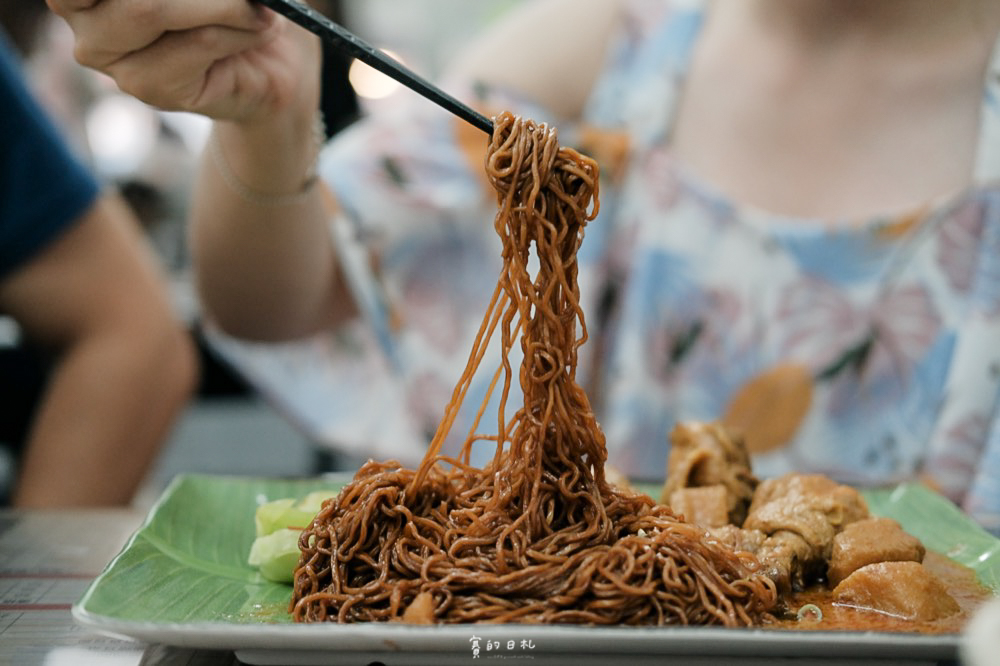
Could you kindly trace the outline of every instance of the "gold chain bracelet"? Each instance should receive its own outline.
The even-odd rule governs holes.
[[[220,175],[228,188],[246,202],[261,206],[278,207],[295,205],[307,199],[318,180],[317,168],[318,156],[326,137],[324,120],[321,112],[316,113],[312,127],[315,155],[301,187],[298,191],[286,194],[268,194],[255,189],[244,183],[233,171],[224,153],[218,133],[214,127],[209,135],[207,149]]]

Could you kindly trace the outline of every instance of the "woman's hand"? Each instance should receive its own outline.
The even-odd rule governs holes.
[[[317,109],[319,53],[317,40],[266,8],[244,0],[46,0],[51,9],[66,20],[76,35],[76,58],[82,64],[111,76],[123,91],[161,109],[196,112],[216,119],[252,124],[273,117],[276,112],[295,108],[312,111]]]
[[[77,61],[111,76],[122,90],[158,108],[198,113],[215,119],[213,145],[204,158],[190,204],[191,241],[201,303],[207,317],[234,334],[261,339],[284,339],[323,329],[350,306],[350,298],[344,294],[330,238],[327,213],[319,187],[305,187],[316,156],[315,119],[319,107],[321,58],[319,41],[311,34],[267,9],[246,0],[47,0],[50,8],[65,19],[75,33]],[[294,202],[287,205],[261,205],[266,198]]]

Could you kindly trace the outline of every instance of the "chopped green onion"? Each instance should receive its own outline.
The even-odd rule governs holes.
[[[801,606],[797,612],[797,618],[799,622],[803,621],[820,622],[823,618],[823,614],[821,608],[812,603]]]

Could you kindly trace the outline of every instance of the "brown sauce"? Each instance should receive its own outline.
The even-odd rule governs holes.
[[[770,627],[785,629],[808,630],[841,630],[941,634],[960,633],[971,616],[978,607],[993,597],[994,593],[979,582],[974,571],[938,553],[927,551],[923,564],[939,578],[961,609],[958,613],[931,621],[919,621],[902,618],[880,612],[839,605],[833,602],[831,590],[821,584],[791,595],[787,602],[788,611],[779,615]],[[806,604],[813,604],[821,609],[822,620],[805,619],[800,621],[796,611]]]

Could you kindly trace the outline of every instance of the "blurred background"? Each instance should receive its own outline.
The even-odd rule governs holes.
[[[0,0],[0,23],[20,53],[32,88],[77,152],[109,187],[118,188],[136,212],[169,277],[177,312],[199,345],[202,366],[199,390],[172,435],[137,500],[140,505],[152,503],[173,476],[184,472],[276,476],[298,476],[355,468],[360,463],[317,445],[295,428],[204,343],[199,330],[199,307],[192,288],[185,234],[185,215],[195,163],[210,130],[205,119],[188,114],[157,111],[119,92],[111,80],[75,64],[69,27],[50,14],[43,0]],[[314,0],[311,4],[373,45],[384,49],[427,78],[436,78],[465,41],[523,0]],[[0,496],[10,486],[16,465],[10,451],[23,441],[46,377],[45,356],[21,338],[17,324],[0,314]],[[329,49],[324,55],[325,90],[323,104],[329,136],[379,105],[392,104],[398,96],[414,94],[364,65]]]

